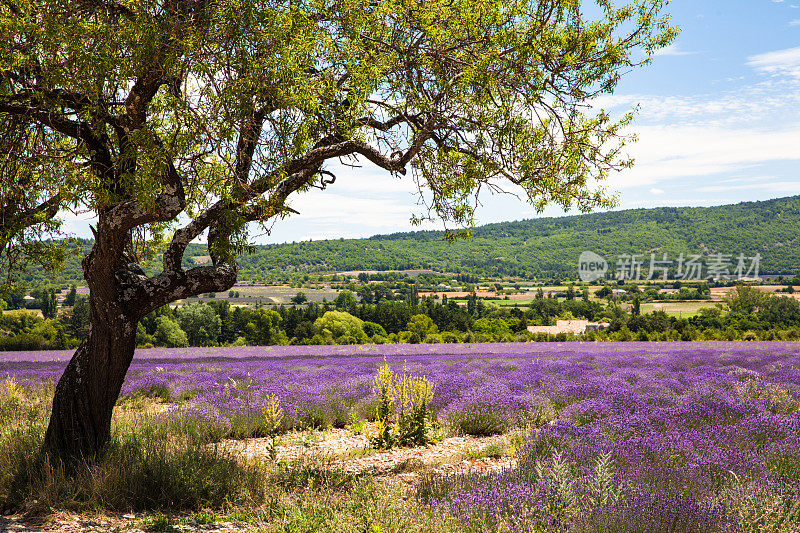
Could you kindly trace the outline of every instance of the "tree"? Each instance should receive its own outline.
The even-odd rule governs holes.
[[[250,321],[244,326],[246,341],[251,345],[275,345],[286,344],[288,340],[284,331],[280,328],[281,316],[277,311],[260,308],[248,313]]]
[[[424,339],[427,334],[434,334],[438,333],[438,328],[430,317],[424,314],[417,314],[412,316],[406,327],[407,330],[418,335],[420,339]]]
[[[368,321],[363,322],[363,330],[366,335],[370,337],[378,336],[385,337],[388,335],[385,329],[379,324]]]
[[[374,297],[373,290],[370,286],[366,284],[362,284],[356,289],[356,293],[363,304],[369,304],[373,303]]]
[[[349,309],[357,305],[357,301],[354,295],[351,291],[345,289],[339,292],[337,296],[334,300],[334,303],[337,309]]]
[[[70,286],[70,290],[66,296],[63,301],[63,306],[70,307],[74,305],[76,300],[77,294],[77,288],[74,284]]]
[[[640,315],[641,309],[641,302],[639,296],[635,296],[633,300],[631,307],[631,315],[632,317],[636,317]]]
[[[90,320],[90,306],[89,301],[86,297],[78,296],[75,301],[71,314],[68,320],[70,334],[75,338],[79,340],[84,340],[87,336]]]
[[[629,0],[620,7],[598,0],[597,16],[584,16],[580,2],[569,0],[482,0],[387,1],[357,0],[275,3],[253,0],[81,1],[35,0],[27,3],[7,2],[0,5],[0,114],[3,120],[19,119],[51,134],[57,173],[78,206],[97,213],[94,245],[81,264],[90,292],[90,330],[57,384],[44,450],[62,459],[93,456],[109,440],[111,413],[134,353],[138,319],[178,298],[228,290],[237,280],[236,254],[246,245],[249,221],[268,225],[294,212],[287,202],[297,194],[332,185],[336,178],[325,165],[335,159],[366,160],[389,173],[414,176],[423,209],[413,220],[437,217],[460,226],[472,224],[478,192],[510,186],[540,210],[550,203],[587,210],[613,204],[613,197],[590,184],[631,163],[620,152],[630,114],[616,120],[586,105],[597,95],[612,92],[623,71],[648,62],[653,52],[671,42],[676,32],[662,13],[666,0]],[[188,243],[203,236],[212,262],[185,270],[181,262]],[[148,278],[139,262],[163,251],[161,272]]]
[[[765,323],[769,324],[773,327],[784,327],[800,325],[800,302],[792,298],[783,296],[766,296],[759,310],[759,316]]]
[[[724,301],[731,313],[739,315],[749,315],[762,308],[770,296],[756,288],[745,285],[739,285],[724,297]]]
[[[51,319],[56,317],[58,312],[58,305],[55,290],[51,289],[42,291],[41,300],[42,304],[41,309],[43,317],[47,319]]]
[[[188,346],[188,339],[187,334],[183,331],[178,323],[167,316],[161,315],[156,318],[156,331],[154,337],[157,343],[162,346],[173,347],[181,347]]]
[[[221,332],[221,319],[215,312],[213,306],[195,303],[181,307],[176,310],[176,317],[181,328],[186,334],[190,346],[207,346],[216,344]]]
[[[468,295],[467,300],[467,311],[469,315],[474,316],[476,315],[477,303],[477,296],[474,291]]]
[[[301,292],[298,292],[295,296],[291,298],[291,302],[294,304],[299,305],[305,303],[308,299],[305,293]]]
[[[364,323],[362,320],[344,311],[326,311],[321,318],[315,319],[314,326],[317,331],[321,333],[326,330],[329,331],[334,338],[345,336],[352,337],[361,342],[366,341],[366,336],[363,329]]]
[[[488,333],[495,336],[510,335],[511,330],[507,322],[501,318],[497,317],[490,318],[486,317],[487,318],[481,318],[475,321],[473,325],[473,329],[475,332]]]

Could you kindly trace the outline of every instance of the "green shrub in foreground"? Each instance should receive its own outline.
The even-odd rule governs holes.
[[[371,444],[375,449],[389,449],[396,445],[403,446],[413,446],[424,445],[434,441],[431,435],[431,424],[432,418],[430,403],[433,396],[434,385],[424,376],[409,376],[404,367],[402,375],[396,375],[387,363],[380,367],[373,383],[373,395],[378,401],[376,416],[377,434],[373,438]]]

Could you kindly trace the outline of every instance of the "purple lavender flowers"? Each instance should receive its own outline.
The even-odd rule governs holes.
[[[397,370],[405,364],[409,373],[428,376],[436,386],[432,407],[441,423],[461,432],[488,434],[518,428],[525,432],[513,468],[494,474],[468,473],[446,478],[429,478],[421,485],[420,498],[435,508],[465,517],[479,529],[609,531],[717,531],[800,527],[800,343],[710,343],[607,343],[347,346],[212,348],[138,351],[122,393],[123,397],[153,396],[171,403],[165,417],[207,428],[219,437],[263,435],[263,411],[272,394],[281,401],[284,427],[342,426],[354,417],[375,416],[370,382],[384,360]],[[0,354],[0,378],[7,376],[29,386],[57,378],[66,362],[58,356],[31,353],[26,361],[17,351],[12,359]]]

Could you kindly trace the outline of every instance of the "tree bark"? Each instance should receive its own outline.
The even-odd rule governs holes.
[[[225,291],[236,283],[238,268],[214,257],[214,266],[196,267],[187,271],[169,270],[149,279],[137,263],[133,262],[128,252],[130,240],[130,230],[116,230],[114,220],[102,214],[95,243],[91,251],[83,261],[84,276],[89,286],[90,325],[87,336],[74,354],[56,387],[51,415],[42,450],[52,458],[66,464],[98,457],[109,442],[112,414],[136,347],[137,322],[148,313],[175,300],[206,292]]]
[[[112,412],[136,348],[136,326],[140,317],[138,310],[124,303],[123,288],[136,278],[125,263],[125,244],[130,235],[124,231],[109,235],[99,234],[91,251],[84,259],[82,265],[89,289],[90,324],[87,336],[74,354],[56,387],[51,417],[45,436],[43,450],[52,457],[66,462],[93,458],[109,443]]]
[[[136,346],[136,322],[125,317],[107,320],[107,317],[96,319],[97,314],[96,305],[91,305],[92,316],[87,337],[76,351],[57,385],[53,401],[53,408],[43,447],[46,453],[65,462],[93,458],[104,449],[110,438],[111,417]]]

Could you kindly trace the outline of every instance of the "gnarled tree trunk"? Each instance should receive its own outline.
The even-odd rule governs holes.
[[[132,257],[131,232],[125,226],[125,217],[115,217],[114,213],[100,214],[95,244],[83,262],[84,276],[89,286],[90,322],[88,334],[70,361],[56,388],[50,420],[42,449],[52,459],[66,463],[90,459],[101,453],[109,441],[112,414],[136,347],[137,322],[148,313],[173,301],[206,292],[226,291],[235,283],[238,270],[217,256],[212,256],[213,266],[196,267],[184,272],[180,267],[180,259],[187,244],[195,234],[188,236],[165,255],[165,271],[149,278]]]
[[[66,460],[91,458],[104,448],[110,438],[111,416],[136,346],[136,322],[125,315],[114,317],[102,316],[97,300],[91,303],[91,320],[88,335],[72,358],[57,385],[53,402],[53,409],[45,437],[44,448],[48,454]]]
[[[96,455],[109,442],[112,413],[136,347],[136,326],[142,315],[140,307],[126,302],[124,298],[126,287],[145,275],[137,265],[126,263],[126,243],[130,243],[130,232],[122,231],[99,236],[92,250],[83,261],[84,276],[89,286],[90,325],[87,336],[76,351],[57,385],[53,401],[53,408],[44,443],[44,450],[52,456],[64,460],[87,459]]]

